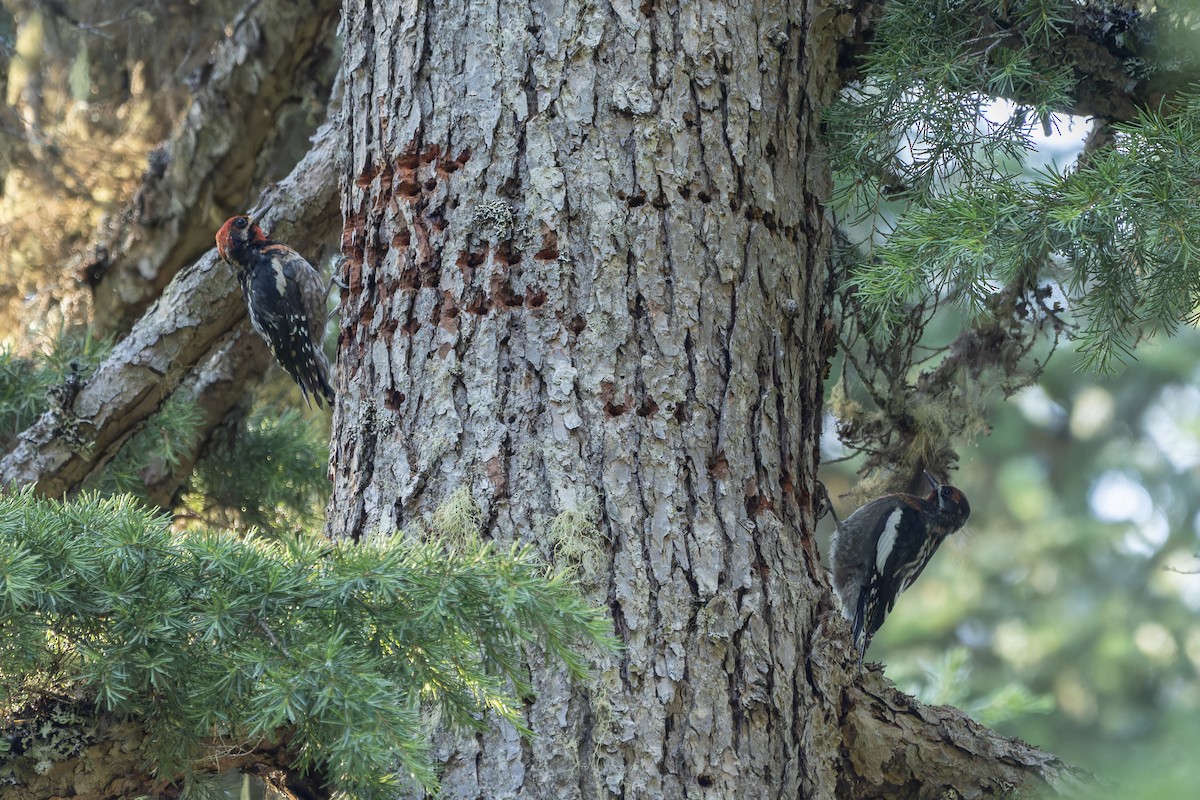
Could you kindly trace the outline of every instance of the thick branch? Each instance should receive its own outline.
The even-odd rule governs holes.
[[[18,721],[5,726],[0,732],[13,749],[3,765],[11,770],[15,783],[0,786],[0,800],[25,800],[49,797],[71,797],[77,800],[122,800],[133,797],[179,798],[183,785],[183,775],[157,775],[151,766],[156,762],[155,741],[138,720],[118,719],[95,710],[89,701],[67,703],[48,701],[22,715]],[[200,776],[238,771],[259,776],[282,800],[324,800],[331,796],[323,781],[298,773],[290,767],[294,756],[287,748],[286,731],[280,731],[280,740],[251,745],[207,743],[214,755],[191,766]]]
[[[1074,796],[1090,778],[1053,756],[1016,739],[1004,737],[973,721],[964,712],[949,706],[926,706],[896,689],[877,667],[867,667],[862,681],[850,687],[844,698],[842,724],[843,741],[847,752],[839,797],[897,797],[920,798],[1013,796],[1016,789],[1041,795]]]
[[[17,448],[0,462],[0,481],[7,485],[35,484],[40,493],[57,498],[77,488],[91,470],[107,462],[134,431],[153,413],[193,367],[202,362],[231,328],[245,316],[245,308],[232,301],[234,284],[229,268],[218,262],[214,251],[203,257],[193,268],[181,273],[151,310],[87,382],[70,408],[48,412],[21,435]]]
[[[297,94],[328,95],[338,3],[333,0],[266,0],[253,4],[228,26],[228,38],[217,48],[203,84],[175,135],[152,153],[142,185],[134,198],[97,237],[76,269],[94,289],[94,326],[102,333],[123,332],[131,326],[179,270],[212,246],[212,232],[224,218],[247,207],[253,189],[273,177],[271,160],[297,144],[289,137],[300,126],[296,114],[311,115],[311,108],[297,100]]]
[[[218,375],[223,367],[205,365],[219,351],[247,352],[246,348],[259,348],[258,364],[261,371],[265,347],[244,323],[246,312],[231,271],[211,249],[191,268],[179,274],[156,303],[86,383],[68,409],[45,414],[21,436],[17,447],[0,462],[0,483],[7,485],[35,484],[40,493],[56,497],[73,492],[91,472],[107,463],[126,441],[197,368],[207,369]],[[320,130],[311,151],[287,179],[270,190],[259,212],[265,223],[309,252],[316,252],[315,242],[332,240],[339,223],[334,176],[335,128],[328,124]],[[205,390],[196,397],[206,414],[200,444],[245,393],[245,382],[254,364],[234,365],[229,381],[196,379]],[[159,475],[151,488],[157,498],[169,497],[187,475],[177,472],[169,479]],[[233,342],[226,336],[237,326]],[[195,452],[183,460],[195,460]],[[250,339],[244,347],[237,342]]]
[[[1088,796],[1080,791],[1093,777],[1018,739],[1004,737],[969,718],[964,712],[949,706],[928,706],[896,689],[878,664],[868,664],[860,670],[855,650],[850,645],[850,630],[838,611],[822,603],[823,620],[810,644],[809,676],[821,710],[832,714],[840,735],[840,757],[835,770],[838,798],[904,798],[908,800],[1026,796],[1067,797]]]

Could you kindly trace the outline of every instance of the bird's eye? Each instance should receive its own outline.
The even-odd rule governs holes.
[[[234,223],[235,227],[239,228],[245,228],[247,224],[248,220],[244,217],[238,217]]]
[[[954,493],[953,487],[947,486],[943,486],[941,489],[941,495],[946,498],[951,498]]]

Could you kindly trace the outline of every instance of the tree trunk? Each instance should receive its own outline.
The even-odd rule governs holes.
[[[815,148],[821,105],[833,89],[835,46],[813,21],[818,9],[795,3],[628,4],[368,3],[350,1],[346,5],[349,129],[343,186],[350,289],[344,302],[339,360],[345,392],[338,404],[330,524],[334,536],[360,537],[393,531],[465,483],[484,510],[488,532],[500,540],[537,539],[548,555],[585,554],[583,578],[607,605],[626,648],[620,658],[601,665],[592,686],[570,687],[555,670],[538,670],[529,716],[538,738],[524,743],[505,731],[446,753],[449,796],[727,797],[832,795],[838,711],[807,658],[830,597],[813,539],[813,486],[821,417],[822,371],[829,340],[826,313],[829,233],[820,202],[829,180]]]
[[[444,794],[454,798],[923,797],[996,795],[1021,785],[1059,788],[1075,778],[1057,759],[983,729],[954,709],[926,709],[871,672],[861,674],[812,538],[823,375],[836,330],[829,317],[830,233],[821,203],[830,180],[817,148],[820,109],[834,92],[838,51],[871,12],[794,3],[482,3],[347,2],[344,9],[347,109],[342,184],[349,289],[343,296],[329,529],[336,538],[385,535],[433,510],[452,489],[467,485],[482,509],[487,533],[502,541],[535,540],[548,558],[575,567],[595,603],[606,604],[625,647],[618,658],[599,662],[588,686],[574,686],[532,654],[531,741],[504,729],[442,746]]]

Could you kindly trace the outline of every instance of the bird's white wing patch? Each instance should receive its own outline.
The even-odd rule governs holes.
[[[272,257],[272,263],[275,273],[275,278],[276,288],[280,297],[286,296],[288,283],[282,259]]]
[[[904,507],[896,509],[888,515],[876,546],[876,572],[882,574],[895,542],[899,525],[904,515]]]

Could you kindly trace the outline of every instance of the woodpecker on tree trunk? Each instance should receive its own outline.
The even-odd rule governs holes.
[[[926,497],[904,494],[892,494],[870,501],[838,524],[831,545],[831,563],[834,588],[841,600],[845,617],[852,622],[854,643],[861,661],[872,639],[894,606],[899,595],[914,583],[944,539],[962,527],[969,517],[970,507],[963,493],[955,487],[941,484],[927,472],[926,476],[934,490]]]
[[[310,393],[322,407],[322,397],[332,405],[335,395],[330,378],[330,367],[323,350],[322,343],[326,320],[325,287],[316,269],[296,251],[286,245],[269,240],[261,229],[248,215],[238,215],[227,220],[215,236],[220,258],[235,268],[252,325],[267,343],[277,361],[298,384],[308,405]]]

